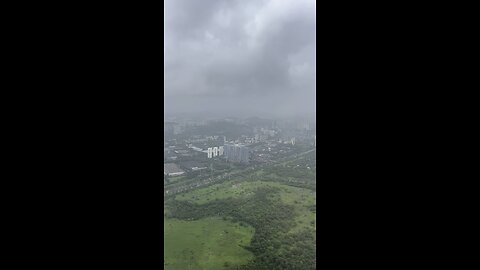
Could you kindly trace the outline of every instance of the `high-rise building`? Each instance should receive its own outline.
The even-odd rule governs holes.
[[[201,148],[195,148],[194,150],[200,151],[206,153],[208,158],[211,158],[224,155],[224,146],[215,147],[217,146],[213,147],[206,148],[208,149],[206,150],[201,150]]]
[[[229,162],[233,162],[248,163],[249,161],[249,151],[248,147],[245,146],[240,144],[226,144],[224,147],[224,153],[227,161]]]

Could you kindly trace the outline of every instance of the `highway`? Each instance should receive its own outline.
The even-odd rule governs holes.
[[[168,186],[164,187],[164,196],[168,196],[180,193],[185,192],[198,188],[205,187],[209,185],[219,183],[226,179],[243,173],[261,169],[266,166],[270,166],[278,163],[292,161],[300,157],[312,152],[316,150],[316,148],[304,152],[280,159],[274,162],[262,165],[249,167],[243,170],[234,172],[228,172],[218,176],[199,179],[191,179],[193,180],[177,183],[172,186]]]

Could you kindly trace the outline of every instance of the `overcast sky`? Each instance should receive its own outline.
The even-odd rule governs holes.
[[[165,66],[165,112],[168,114],[180,112],[208,112],[232,116],[256,116],[275,115],[280,116],[315,112],[315,71],[316,67],[315,0],[165,0],[164,46]]]

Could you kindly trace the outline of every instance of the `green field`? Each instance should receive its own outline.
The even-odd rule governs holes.
[[[280,197],[281,201],[289,205],[293,205],[295,210],[298,215],[295,219],[296,225],[290,232],[298,232],[306,228],[311,228],[316,231],[316,214],[309,209],[309,207],[316,205],[316,192],[311,190],[294,187],[287,186],[277,195]]]
[[[265,187],[274,187],[279,189],[279,193],[273,195],[281,200],[283,203],[294,206],[295,210],[298,215],[295,219],[297,224],[291,232],[296,232],[306,227],[315,228],[315,213],[308,208],[316,204],[316,192],[312,190],[289,186],[275,182],[251,181],[229,181],[223,183],[199,189],[183,194],[177,195],[175,199],[181,201],[186,201],[197,204],[203,204],[218,200],[230,198],[244,198],[252,196],[258,188]]]
[[[256,190],[261,187],[287,187],[275,182],[266,182],[256,181],[252,182],[248,181],[236,181],[234,180],[214,185],[204,188],[199,189],[186,193],[177,195],[174,199],[181,201],[188,201],[192,203],[200,204],[204,204],[212,201],[230,198],[245,198],[253,195]]]
[[[310,160],[299,159],[285,166],[276,166],[238,175],[227,181],[177,195],[165,201],[164,213],[166,227],[165,232],[165,269],[238,269],[247,270],[270,269],[315,269],[316,229],[316,166]],[[300,181],[304,181],[302,186],[295,186]],[[249,247],[245,249],[238,245]]]
[[[246,263],[253,258],[253,255],[239,245],[249,245],[255,230],[248,226],[241,226],[237,223],[233,223],[219,218],[208,218],[192,221],[186,221],[164,218],[164,263],[165,269],[178,270],[200,270],[235,269],[235,267]]]

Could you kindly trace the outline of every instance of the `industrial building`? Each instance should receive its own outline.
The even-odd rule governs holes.
[[[176,176],[184,174],[185,172],[179,168],[176,164],[172,163],[164,163],[164,175],[172,176]]]

